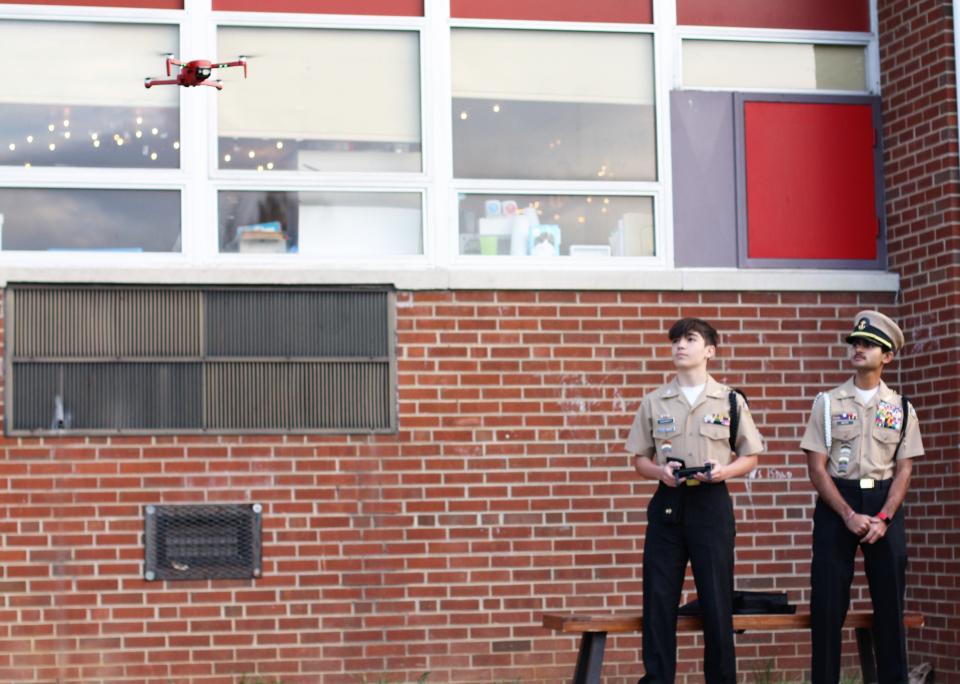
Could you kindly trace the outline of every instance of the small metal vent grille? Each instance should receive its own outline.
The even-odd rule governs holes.
[[[7,362],[6,429],[9,434],[37,434],[68,431],[90,434],[188,432],[389,432],[396,429],[396,403],[393,292],[386,289],[111,287],[12,285],[7,288],[8,333],[11,341]]]
[[[240,579],[260,577],[261,573],[261,517],[262,507],[258,504],[210,505],[145,506],[145,558],[144,577],[148,580]]]

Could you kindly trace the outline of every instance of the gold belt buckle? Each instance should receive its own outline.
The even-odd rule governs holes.
[[[692,478],[687,478],[685,481],[686,486],[690,487],[699,486],[701,483],[701,481],[693,478],[691,477]]]
[[[875,480],[871,478],[861,478],[859,482],[861,489],[873,489],[875,485]]]

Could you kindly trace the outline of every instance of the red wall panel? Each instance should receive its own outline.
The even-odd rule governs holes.
[[[594,22],[633,23],[652,24],[652,9],[650,0],[595,0],[591,2],[584,2],[580,0],[451,0],[451,16],[459,18],[474,18],[520,20],[579,21]]]
[[[746,102],[744,110],[748,248],[749,258],[794,259],[876,259],[878,221],[875,200],[873,109],[870,105],[773,102]]]
[[[423,16],[424,0],[279,0],[275,1],[265,0],[213,0],[213,9],[222,11],[281,12],[327,14],[375,15],[395,16]]]
[[[678,24],[685,25],[750,27],[848,31],[870,31],[869,0],[677,0]]]

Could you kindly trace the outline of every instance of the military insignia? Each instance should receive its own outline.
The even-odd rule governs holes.
[[[857,325],[857,329],[862,331],[863,330],[869,325],[869,319],[865,317],[861,318]]]
[[[850,458],[852,451],[851,447],[845,444],[840,447],[837,465],[837,470],[838,474],[846,474],[848,470]]]
[[[657,418],[657,424],[656,433],[671,433],[676,431],[674,417],[667,415],[662,415]]]
[[[875,423],[876,427],[900,430],[902,426],[903,418],[903,412],[902,408],[887,402],[879,401],[875,417]]]
[[[840,426],[851,425],[855,423],[857,419],[857,413],[839,413],[833,415],[833,419],[836,426]]]
[[[730,418],[728,415],[720,414],[708,414],[704,416],[703,422],[709,424],[728,426],[730,425]]]
[[[661,452],[664,456],[668,456],[672,454],[672,443],[668,441],[661,444]]]

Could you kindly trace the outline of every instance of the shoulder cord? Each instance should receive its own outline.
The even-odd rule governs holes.
[[[901,399],[903,414],[901,432],[897,447],[894,452],[894,459],[897,455],[904,442],[910,411],[910,402],[906,396],[901,395]]]
[[[829,453],[832,445],[832,425],[829,393],[825,392],[821,392],[815,397],[814,404],[814,410],[818,400],[822,397],[824,401],[823,427],[824,429],[824,439],[827,453]]]
[[[738,403],[736,397],[737,391],[732,389],[728,395],[728,399],[730,412],[730,429],[729,444],[731,452],[736,452],[736,445],[738,433],[740,416]]]

